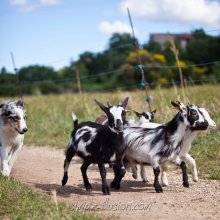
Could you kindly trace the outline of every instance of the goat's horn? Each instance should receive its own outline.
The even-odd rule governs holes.
[[[141,117],[141,113],[140,113],[136,111],[131,109],[130,111],[134,112],[137,116],[138,117],[140,118]]]
[[[107,103],[108,107],[112,107],[113,105],[108,102]]]

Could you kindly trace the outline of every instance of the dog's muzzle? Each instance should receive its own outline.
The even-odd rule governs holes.
[[[15,129],[18,133],[22,135],[28,131],[28,128],[25,128],[20,131],[19,129],[15,128]]]

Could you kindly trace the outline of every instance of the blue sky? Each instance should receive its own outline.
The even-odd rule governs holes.
[[[107,47],[109,39],[114,32],[131,32],[128,18],[126,10],[129,6],[137,38],[142,43],[148,40],[150,33],[160,33],[167,32],[174,33],[189,32],[197,28],[203,28],[211,34],[218,35],[220,32],[220,0],[121,0],[0,0],[0,21],[1,37],[0,60],[0,68],[4,66],[9,71],[13,71],[13,65],[11,59],[11,52],[13,52],[15,59],[17,68],[35,64],[51,66],[56,70],[65,66],[69,65],[71,59],[77,61],[79,54],[86,51],[97,52],[101,52]]]

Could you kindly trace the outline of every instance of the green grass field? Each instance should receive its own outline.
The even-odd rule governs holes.
[[[13,219],[22,220],[27,219],[38,220],[43,219],[47,220],[51,219],[58,220],[62,219],[75,220],[96,220],[101,219],[95,216],[91,215],[87,215],[81,214],[77,212],[70,207],[63,203],[57,203],[49,198],[48,196],[33,191],[33,190],[17,181],[12,178],[6,178],[0,175],[0,219]]]
[[[94,98],[106,104],[108,102],[115,104],[121,100],[128,96],[129,100],[128,108],[140,111],[148,110],[145,100],[145,92],[141,90],[129,92],[100,93],[78,94],[71,94],[24,97],[28,118],[28,126],[29,130],[25,137],[25,144],[29,146],[31,145],[38,146],[49,146],[61,148],[66,148],[72,128],[71,111],[78,115],[79,121],[93,121],[102,113],[98,106],[94,103]],[[201,86],[187,87],[185,99],[181,94],[181,90],[174,87],[167,89],[159,89],[148,92],[153,96],[152,109],[156,108],[157,112],[155,116],[157,123],[166,123],[176,114],[176,110],[171,107],[170,102],[172,100],[187,101],[185,102],[193,103],[206,108],[217,125],[217,129],[212,131],[201,132],[197,138],[193,143],[192,149],[190,153],[196,160],[200,177],[220,180],[220,132],[219,128],[220,124],[220,85],[201,85]],[[17,219],[22,219],[36,217],[36,219],[42,218],[46,215],[50,219],[59,219],[65,213],[69,213],[70,219],[74,219],[73,215],[65,205],[61,204],[57,208],[52,202],[45,200],[43,196],[32,191],[16,181],[6,179],[0,176],[0,216],[11,217]],[[0,101],[13,98],[0,97]],[[30,207],[31,213],[28,213],[25,207]]]

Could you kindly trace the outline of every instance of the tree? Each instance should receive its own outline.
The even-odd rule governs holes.
[[[58,74],[54,71],[52,67],[48,67],[36,65],[34,65],[30,66],[21,68],[18,72],[20,80],[23,81],[36,81],[49,80],[53,80],[58,78]]]
[[[214,62],[212,61],[220,60],[220,36],[217,37],[206,35],[203,30],[198,30],[193,32],[194,40],[188,43],[187,48],[187,54],[188,60],[198,64],[201,63]]]
[[[2,74],[6,74],[7,72],[6,68],[4,67],[2,67],[0,73]]]

